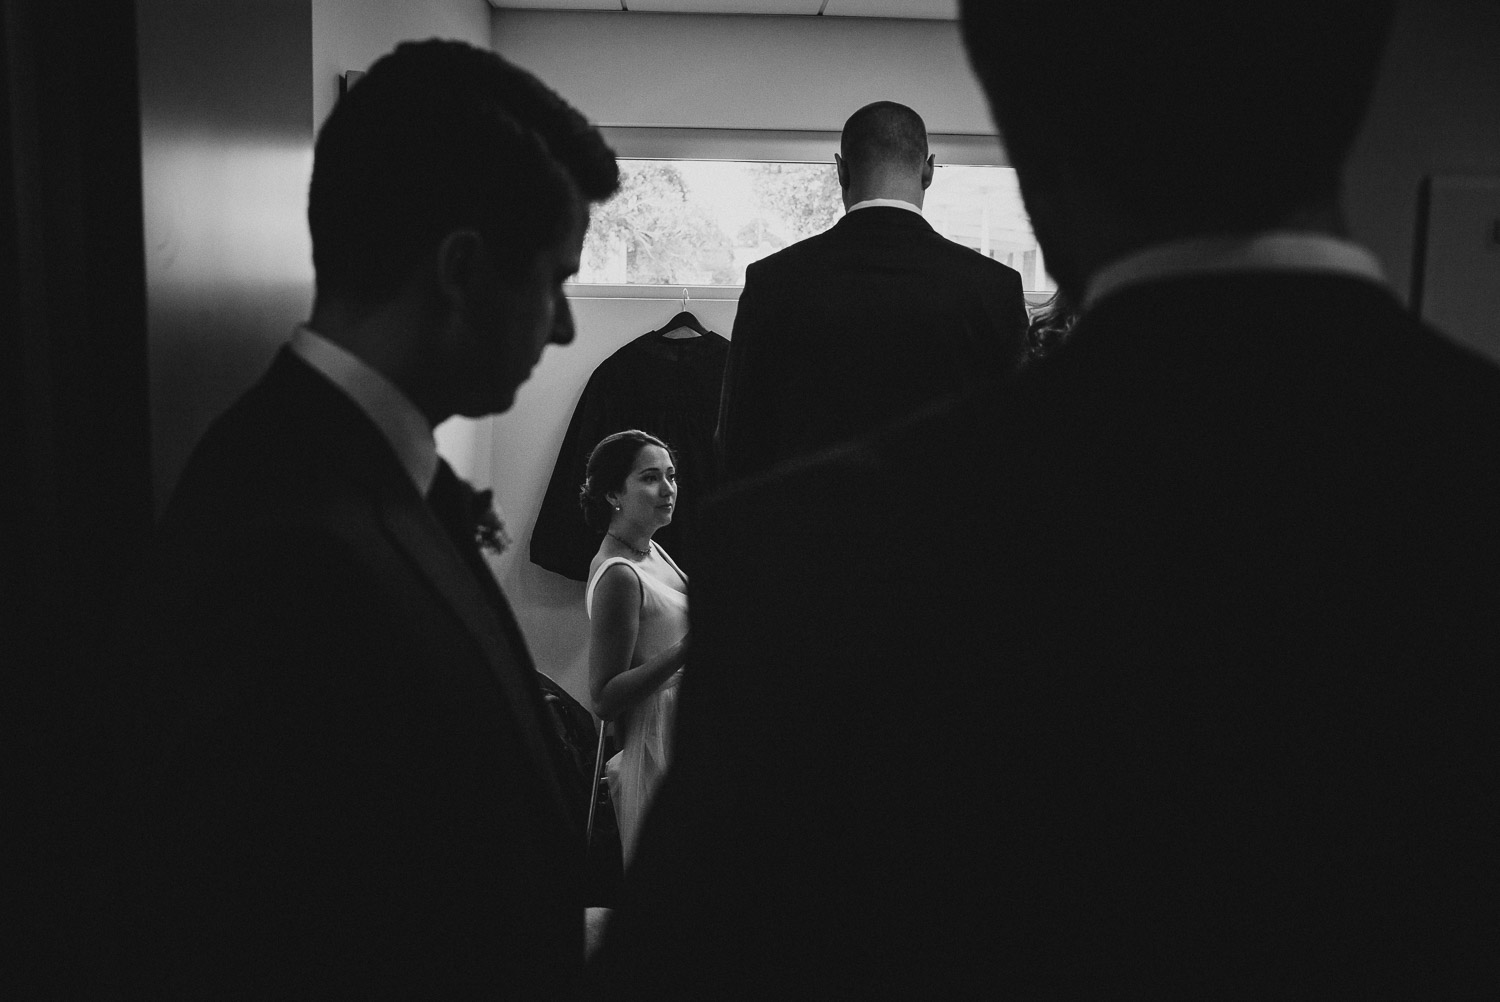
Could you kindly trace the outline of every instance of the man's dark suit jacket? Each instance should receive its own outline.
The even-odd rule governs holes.
[[[1018,272],[938,235],[920,214],[898,207],[874,206],[848,213],[827,231],[790,246],[749,266],[735,321],[721,399],[717,436],[725,476],[733,480],[765,469],[777,462],[861,434],[934,400],[971,389],[981,380],[1008,374],[1023,357],[1028,318]]]
[[[194,455],[165,517],[151,572],[125,617],[120,717],[126,766],[129,899],[140,997],[557,998],[577,975],[582,959],[581,834],[566,813],[527,647],[500,593],[474,574],[377,429],[347,396],[285,350],[262,381],[212,427]]]
[[[1165,281],[1121,291],[1085,316],[1070,342],[1005,394],[997,389],[740,486],[714,506],[694,587],[693,669],[683,685],[674,765],[648,819],[599,973],[612,998],[978,997],[1163,998],[1440,997],[1455,987],[1496,983],[1496,809],[1500,778],[1500,373],[1416,323],[1379,286],[1343,277],[1250,275]]]

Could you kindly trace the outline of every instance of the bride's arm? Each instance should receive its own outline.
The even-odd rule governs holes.
[[[687,637],[639,665],[632,667],[630,663],[636,644],[642,598],[641,584],[633,571],[616,564],[604,571],[595,587],[592,603],[589,656],[590,694],[594,712],[605,720],[612,720],[654,692],[684,663]]]

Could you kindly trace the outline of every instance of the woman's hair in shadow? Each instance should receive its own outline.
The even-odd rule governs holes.
[[[1027,363],[1036,362],[1050,355],[1067,340],[1077,320],[1077,315],[1070,302],[1059,289],[1032,314],[1027,333]]]
[[[593,531],[601,535],[607,531],[614,509],[607,498],[608,493],[623,490],[625,482],[641,450],[648,445],[658,446],[666,451],[675,465],[676,459],[671,447],[655,436],[636,428],[611,434],[600,441],[592,450],[586,465],[586,478],[580,489],[579,502],[585,522]]]

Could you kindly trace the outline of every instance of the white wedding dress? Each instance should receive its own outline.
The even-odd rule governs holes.
[[[678,691],[683,669],[678,670],[649,696],[615,720],[616,734],[622,750],[606,764],[606,774],[614,804],[626,863],[631,860],[640,828],[652,796],[670,762],[672,737]],[[622,557],[612,557],[600,563],[591,573],[586,590],[586,610],[592,616],[592,600],[596,584],[606,569],[619,563],[631,568],[641,583],[642,601],[636,645],[630,666],[639,665],[680,641],[688,632],[687,595],[640,571],[634,562]],[[649,546],[675,571],[686,587],[686,578],[665,550],[652,541]]]

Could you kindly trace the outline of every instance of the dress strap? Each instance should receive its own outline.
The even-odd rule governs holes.
[[[585,603],[586,612],[591,618],[592,612],[592,598],[597,584],[607,569],[613,565],[620,564],[627,565],[636,576],[641,590],[641,603],[644,608],[646,583],[642,574],[632,561],[626,558],[617,556],[609,558],[595,569],[588,582],[586,590]]]

